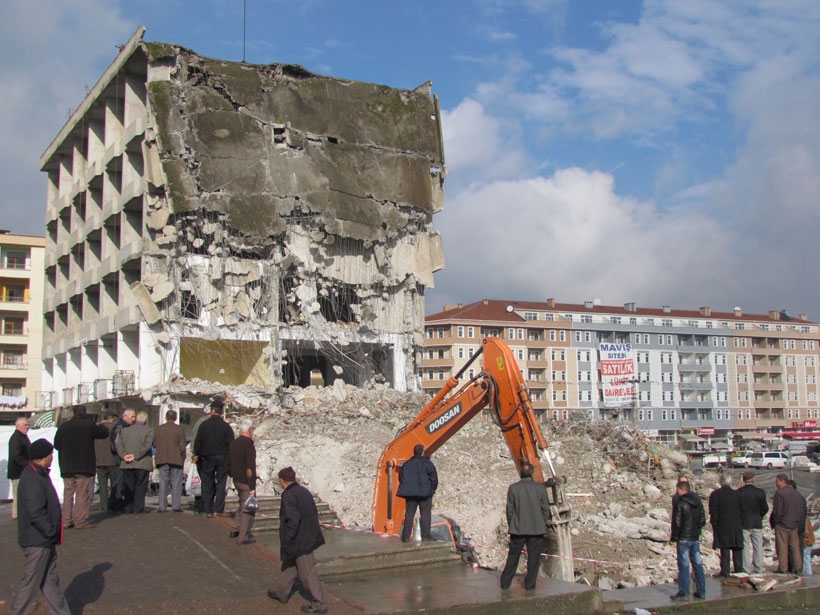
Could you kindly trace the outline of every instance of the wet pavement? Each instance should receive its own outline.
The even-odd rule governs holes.
[[[75,614],[210,614],[299,613],[306,600],[297,594],[285,605],[270,600],[265,592],[279,572],[275,532],[258,532],[258,543],[239,547],[229,536],[230,517],[207,518],[189,512],[122,515],[92,514],[96,529],[66,531],[65,544],[58,548],[58,568],[63,589]],[[328,544],[316,552],[320,570],[325,567],[324,585],[329,612],[343,615],[410,612],[487,614],[494,613],[633,613],[636,606],[651,611],[701,612],[726,611],[737,605],[752,611],[756,605],[817,612],[820,607],[820,576],[800,580],[798,588],[754,596],[747,590],[725,587],[712,578],[708,580],[707,600],[680,605],[669,600],[677,586],[669,585],[605,592],[579,584],[540,578],[535,591],[525,591],[518,576],[510,590],[502,591],[498,585],[499,572],[466,566],[451,555],[410,568],[392,569],[391,552],[418,562],[441,557],[441,543],[402,543],[397,539],[348,530],[326,529]],[[10,504],[0,504],[0,615],[4,614],[21,576],[23,557],[16,540],[16,523],[10,519]],[[350,574],[364,556],[377,562]],[[42,600],[32,612],[39,615],[48,612]],[[148,504],[156,508],[156,496]]]

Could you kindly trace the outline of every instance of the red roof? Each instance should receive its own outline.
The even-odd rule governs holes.
[[[736,315],[734,311],[728,312],[709,311],[708,315],[697,309],[693,310],[654,308],[636,308],[629,310],[624,306],[611,306],[588,304],[571,304],[525,301],[484,299],[470,304],[457,306],[438,313],[427,316],[425,321],[460,320],[524,322],[523,318],[519,317],[515,312],[530,311],[561,313],[592,313],[612,315],[692,319],[705,319],[732,321],[763,321],[790,325],[817,324],[810,321],[791,317],[782,311],[777,311],[778,318],[771,318],[769,314],[744,314]],[[507,306],[512,306],[513,312],[508,311]]]

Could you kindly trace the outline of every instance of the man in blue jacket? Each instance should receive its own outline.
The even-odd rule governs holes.
[[[414,446],[414,456],[402,465],[399,472],[399,484],[397,495],[405,499],[405,514],[401,537],[402,542],[410,541],[412,534],[415,512],[419,509],[421,538],[425,542],[433,540],[431,533],[431,522],[432,498],[436,491],[438,483],[437,472],[435,466],[429,458],[424,456],[424,447],[421,443]]]
[[[56,545],[61,543],[62,526],[61,509],[57,494],[49,477],[49,471],[53,458],[53,447],[46,439],[38,439],[29,446],[30,461],[23,470],[18,487],[18,542],[24,553],[24,571],[20,586],[9,607],[8,615],[26,614],[36,596],[37,590],[41,589],[52,615],[70,615],[68,604],[60,587],[56,564]]]

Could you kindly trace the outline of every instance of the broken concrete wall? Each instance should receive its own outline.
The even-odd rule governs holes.
[[[228,383],[246,375],[258,381],[261,365],[265,365],[265,387],[305,381],[305,372],[321,373],[329,385],[335,377],[359,386],[379,375],[401,390],[417,388],[415,377],[422,339],[425,288],[433,285],[433,272],[444,266],[440,238],[432,229],[432,214],[442,209],[444,168],[437,104],[426,87],[411,91],[315,75],[296,65],[255,66],[209,59],[172,45],[145,43],[142,48],[149,61],[148,107],[151,115],[143,151],[150,200],[144,223],[150,235],[143,263],[144,285],[157,301],[168,336],[165,351],[186,360],[173,363],[181,375]],[[246,359],[218,344],[182,346],[187,338],[262,342],[268,345],[262,363],[254,342]],[[240,360],[230,379],[206,365]]]

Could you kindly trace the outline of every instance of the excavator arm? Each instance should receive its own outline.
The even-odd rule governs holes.
[[[399,535],[403,522],[405,500],[397,496],[399,467],[413,455],[413,449],[418,443],[424,446],[426,455],[431,455],[485,407],[489,407],[495,422],[501,430],[517,469],[527,461],[534,466],[533,480],[546,484],[552,491],[553,517],[557,525],[567,525],[559,519],[569,520],[569,509],[566,505],[561,487],[564,479],[557,476],[547,449],[547,444],[538,424],[525,383],[511,349],[499,338],[486,338],[482,347],[458,373],[447,381],[445,385],[412,421],[385,448],[378,462],[372,508],[373,531],[389,535]],[[460,377],[483,352],[484,370],[457,389]],[[572,580],[571,561],[568,574],[561,573],[552,575]],[[545,479],[541,463],[542,458],[546,463],[550,475]]]

